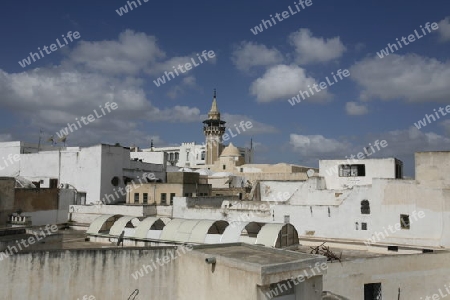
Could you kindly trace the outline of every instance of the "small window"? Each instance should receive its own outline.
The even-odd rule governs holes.
[[[398,246],[388,246],[388,251],[391,251],[398,252]]]
[[[161,205],[166,205],[167,200],[166,198],[167,194],[165,193],[161,193]]]
[[[367,230],[367,223],[363,222],[361,224],[361,230]]]
[[[225,170],[226,169],[226,165],[223,165],[223,170]]]
[[[44,180],[41,179],[40,182],[40,184],[44,184]]]
[[[58,179],[50,179],[50,188],[57,188],[58,186]],[[41,182],[42,183],[43,183],[42,179]]]
[[[201,160],[205,160],[205,151],[202,151],[201,154]]]
[[[339,176],[342,177],[361,177],[365,176],[365,165],[363,164],[357,164],[353,165],[339,165]]]
[[[401,230],[402,229],[404,229],[409,230],[410,228],[410,222],[409,215],[402,215],[404,214],[400,215]]]
[[[361,214],[370,214],[370,204],[368,200],[362,200],[361,203]]]
[[[174,193],[170,193],[170,205],[173,205],[173,198],[174,198],[176,194]]]
[[[143,203],[146,204],[148,203],[148,193],[143,193]]]
[[[382,298],[382,292],[381,283],[370,283],[364,285],[364,300],[381,300]]]
[[[242,173],[243,172],[243,168],[240,168],[240,172]]]
[[[139,197],[140,199],[139,194],[139,193],[134,193],[134,203],[139,203]]]

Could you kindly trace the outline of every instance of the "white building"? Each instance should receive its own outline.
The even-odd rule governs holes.
[[[133,158],[138,158],[145,162],[156,164],[166,164],[169,166],[176,166],[180,168],[204,168],[206,163],[206,144],[197,144],[192,142],[190,143],[182,143],[181,146],[159,147],[153,147],[140,150],[137,148],[132,149],[131,156]],[[244,157],[246,163],[250,163],[251,159],[251,150],[244,147],[238,147],[241,156]]]
[[[391,246],[412,246],[427,249],[450,248],[450,194],[448,190],[450,186],[450,152],[416,152],[416,179],[400,179],[402,163],[395,159],[364,159],[352,174],[352,165],[348,174],[343,160],[320,161],[320,173],[326,176],[313,176],[304,181],[274,181],[262,180],[255,186],[254,201],[241,203],[256,207],[259,202],[268,204],[260,209],[234,210],[236,203],[230,206],[228,201],[223,201],[221,206],[212,209],[206,202],[205,207],[187,207],[188,199],[174,202],[172,217],[188,219],[208,219],[232,221],[240,218],[244,214],[249,221],[287,223],[294,225],[300,237],[311,238],[322,240],[333,239],[362,242],[367,242],[368,246],[377,245],[386,250]],[[342,165],[341,173],[327,173],[327,167]]]
[[[125,202],[125,193],[120,192],[125,188],[127,183],[133,180],[138,184],[144,173],[153,173],[158,180],[165,181],[165,171],[163,165],[150,164],[137,160],[130,160],[130,149],[125,147],[102,144],[90,147],[45,148],[46,151],[38,151],[37,146],[18,142],[0,143],[0,153],[3,165],[8,164],[6,168],[0,166],[0,176],[16,177],[20,176],[37,183],[41,187],[63,187],[76,189],[80,193],[86,193],[86,204],[97,203],[101,201],[108,203]],[[8,160],[8,156],[13,158]]]

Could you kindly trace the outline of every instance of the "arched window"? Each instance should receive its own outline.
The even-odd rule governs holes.
[[[370,204],[368,200],[362,200],[361,203],[361,214],[370,214]]]
[[[178,162],[179,158],[179,152],[176,152],[175,155],[175,160],[177,160]]]
[[[202,151],[201,154],[201,160],[205,160],[205,151]]]
[[[169,160],[172,161],[173,161],[174,158],[173,153],[170,153],[169,156]]]

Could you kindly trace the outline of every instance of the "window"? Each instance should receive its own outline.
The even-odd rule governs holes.
[[[170,193],[170,205],[173,205],[173,198],[174,198],[176,194],[174,193]]]
[[[139,203],[139,193],[134,193],[134,203]]]
[[[172,161],[173,161],[174,157],[174,155],[175,154],[171,153],[169,155],[169,160]]]
[[[161,205],[166,205],[167,198],[166,200],[166,198],[167,194],[165,193],[161,193]]]
[[[189,158],[190,153],[188,150],[186,153],[186,161],[187,161],[191,160]]]
[[[339,165],[339,177],[360,177],[365,176],[365,165],[363,164],[356,164],[354,165]]]
[[[370,283],[364,285],[364,300],[382,300],[382,292],[381,283]]]
[[[223,170],[225,170],[226,169],[226,165],[223,165]]]
[[[410,222],[409,215],[405,215],[401,214],[400,217],[401,229],[405,229],[409,230],[410,228]]]
[[[147,204],[148,202],[148,193],[143,193],[143,203]]]
[[[398,252],[398,246],[388,246],[388,251],[391,251]]]
[[[367,223],[362,222],[361,225],[361,230],[367,230]]]
[[[240,168],[240,172],[242,173],[243,172],[243,168]]]
[[[175,160],[178,161],[179,159],[179,152],[176,152],[175,155]]]
[[[362,200],[361,203],[361,214],[370,214],[370,204],[368,200]]]
[[[50,179],[50,186],[48,187],[53,188],[57,188],[58,186],[58,179]],[[42,181],[41,183],[43,183]]]
[[[205,151],[202,151],[201,154],[201,160],[205,160]]]

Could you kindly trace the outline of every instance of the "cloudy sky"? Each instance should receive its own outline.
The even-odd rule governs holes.
[[[419,129],[413,124],[450,103],[450,2],[446,0],[421,1],[415,0],[342,0],[313,0],[298,11],[292,0],[166,1],[135,1],[138,7],[117,13],[128,2],[123,0],[35,1],[17,1],[7,0],[2,3],[0,26],[2,41],[0,49],[0,141],[19,140],[38,143],[40,129],[44,142],[68,124],[113,100],[119,107],[67,136],[67,145],[72,146],[119,142],[123,145],[148,147],[152,138],[156,146],[174,145],[183,142],[203,142],[202,123],[211,105],[212,91],[217,88],[219,108],[225,121],[232,126],[241,121],[252,121],[253,128],[231,140],[235,145],[248,146],[253,138],[257,163],[287,162],[317,167],[319,158],[341,158],[357,153],[376,140],[386,140],[389,145],[371,157],[397,157],[404,161],[407,175],[413,175],[414,151],[450,150],[450,116],[443,115]],[[287,101],[310,86],[322,82],[340,69],[348,69],[351,75],[293,106]],[[155,79],[192,59],[199,65],[160,86],[154,84]],[[377,55],[381,50],[412,34],[416,36],[420,36],[382,59]],[[57,38],[64,47],[56,46],[42,57],[21,67],[30,54],[56,43]],[[196,53],[213,50],[216,57],[200,64]],[[69,32],[79,32],[80,38],[66,44],[62,38]],[[271,20],[274,16],[273,26],[253,34],[263,20]],[[427,22],[438,24],[438,29],[427,32],[425,26]]]

